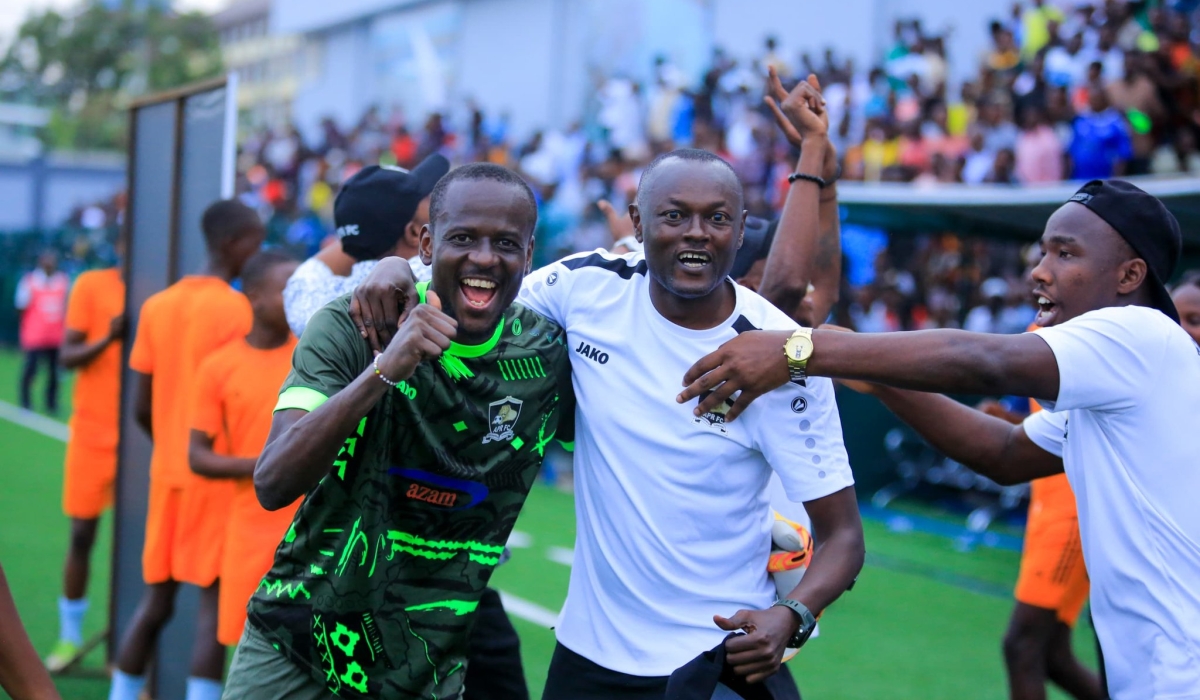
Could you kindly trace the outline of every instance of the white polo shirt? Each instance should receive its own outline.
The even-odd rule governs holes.
[[[1031,415],[1023,425],[1032,442],[1062,459],[1077,500],[1083,552],[1091,582],[1093,617],[1104,653],[1109,689],[1114,700],[1200,699],[1200,374],[1200,350],[1182,328],[1157,310],[1129,305],[1092,311],[1058,326],[1035,331],[1050,345],[1059,366],[1060,388],[1056,402],[1041,401],[1045,411]]]
[[[640,676],[664,676],[722,641],[726,633],[714,625],[712,615],[730,616],[740,609],[763,609],[775,602],[774,588],[764,567],[771,547],[767,483],[773,469],[792,501],[811,501],[853,485],[831,381],[812,377],[803,388],[791,383],[756,400],[736,422],[725,424],[722,415],[692,416],[696,403],[676,404],[685,372],[697,360],[744,330],[789,330],[798,326],[763,298],[737,285],[735,311],[715,328],[694,332],[663,319],[651,303],[645,259],[639,252],[618,256],[599,251],[570,257],[527,275],[518,301],[555,320],[567,330],[577,400],[575,462],[577,537],[568,594],[556,631],[559,643],[607,669]]]

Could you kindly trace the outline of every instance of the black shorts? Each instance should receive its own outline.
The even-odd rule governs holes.
[[[616,697],[625,700],[665,700],[669,676],[647,677],[630,675],[602,667],[558,643],[553,654],[542,700],[611,700]],[[794,687],[789,668],[784,664],[778,673],[776,682]],[[739,696],[721,685],[721,690],[714,698],[735,698]]]

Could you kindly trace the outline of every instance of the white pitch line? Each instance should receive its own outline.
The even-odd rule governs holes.
[[[55,420],[6,402],[0,401],[0,418],[29,429],[56,440],[66,442],[69,436],[69,429],[67,425]]]
[[[546,549],[546,558],[553,562],[561,564],[569,567],[573,566],[574,549],[552,546]]]
[[[514,529],[510,534],[506,546],[513,550],[517,548],[524,549],[528,548],[532,545],[533,537],[528,533]]]
[[[559,614],[532,602],[513,595],[502,590],[498,590],[506,612],[520,618],[546,628],[551,628],[557,625]]]

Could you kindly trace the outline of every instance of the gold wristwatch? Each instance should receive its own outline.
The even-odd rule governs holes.
[[[812,328],[799,328],[789,337],[784,346],[784,353],[787,359],[790,381],[801,386],[806,386],[806,371],[807,363],[813,353]]]

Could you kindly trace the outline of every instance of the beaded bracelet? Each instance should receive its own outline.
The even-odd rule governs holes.
[[[803,180],[812,182],[818,185],[819,188],[823,189],[827,187],[828,183],[821,177],[804,173],[793,173],[788,176],[788,181],[789,185],[794,183],[798,180]]]
[[[384,383],[394,388],[398,387],[399,382],[392,381],[382,374],[378,366],[378,355],[376,355],[373,361],[374,372]]]

